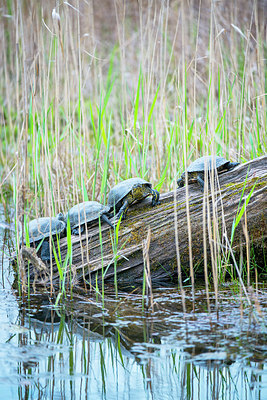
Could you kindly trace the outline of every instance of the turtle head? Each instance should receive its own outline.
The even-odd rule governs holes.
[[[63,212],[62,214],[61,212],[57,214],[56,217],[58,220],[65,222],[65,218],[63,214]]]
[[[177,184],[179,188],[183,187],[184,186],[185,178],[185,172],[183,172],[180,179],[177,180]]]
[[[233,169],[237,166],[241,164],[238,162],[229,162],[227,168],[228,166],[228,170],[232,170]]]

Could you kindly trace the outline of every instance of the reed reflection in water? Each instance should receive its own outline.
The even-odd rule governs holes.
[[[39,296],[31,299],[31,309],[20,308],[20,332],[10,339],[6,374],[2,371],[2,383],[15,389],[12,393],[12,398],[91,399],[168,399],[172,398],[185,399],[266,399],[267,391],[266,360],[264,353],[266,349],[266,331],[261,319],[256,324],[250,311],[245,309],[241,318],[239,306],[233,302],[232,294],[226,290],[220,293],[221,302],[219,312],[208,314],[204,311],[203,291],[196,292],[196,314],[190,312],[190,301],[187,305],[188,314],[184,316],[182,312],[180,298],[176,288],[156,291],[154,294],[155,310],[153,314],[148,310],[142,313],[142,296],[138,294],[119,294],[119,301],[108,295],[103,311],[101,301],[80,297],[66,303],[63,309],[55,311],[46,300],[41,302]],[[13,368],[12,384],[8,372]]]

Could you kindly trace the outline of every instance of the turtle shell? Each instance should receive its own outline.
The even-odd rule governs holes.
[[[206,167],[210,170],[213,168],[217,169],[220,168],[229,163],[229,161],[222,157],[216,156],[215,157],[211,156],[204,156],[200,158],[199,158],[192,163],[191,163],[187,169],[188,174],[189,173],[200,172],[204,172]]]
[[[148,182],[141,178],[131,178],[121,182],[112,188],[109,194],[108,199],[108,205],[111,209],[112,208],[122,200],[132,189],[134,185],[139,184],[149,186],[151,189],[152,185],[152,184]]]
[[[65,230],[66,225],[64,221],[62,219],[64,214],[60,214],[56,217],[43,217],[35,219],[29,222],[28,228],[29,238],[29,242],[31,243],[39,241],[51,235],[60,234]]]
[[[72,207],[68,212],[66,216],[66,221],[67,223],[67,218],[69,218],[71,229],[73,229],[79,226],[80,225],[93,221],[97,219],[103,214],[108,213],[111,207],[105,206],[96,201],[85,201],[87,202],[80,203]]]

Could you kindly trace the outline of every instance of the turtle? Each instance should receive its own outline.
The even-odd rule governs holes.
[[[108,205],[112,211],[115,207],[115,214],[116,212],[119,219],[122,215],[122,219],[125,219],[126,217],[129,206],[136,202],[141,201],[148,196],[152,195],[152,206],[160,205],[159,198],[159,193],[156,189],[152,189],[152,184],[141,178],[136,177],[121,182],[112,188],[108,196]]]
[[[105,206],[100,203],[96,201],[87,201],[78,204],[72,207],[68,212],[65,218],[65,222],[67,223],[67,219],[69,218],[71,230],[71,234],[79,235],[79,233],[83,233],[85,228],[85,223],[96,221],[99,217],[105,222],[109,224],[112,228],[114,227],[108,218],[108,214],[110,207]]]
[[[188,183],[198,182],[200,186],[201,191],[204,192],[204,181],[205,169],[207,166],[209,171],[214,168],[218,173],[225,172],[231,170],[240,164],[237,162],[231,162],[222,157],[218,156],[204,156],[199,158],[189,165],[187,169],[181,176],[181,178],[177,180],[178,187],[183,187],[185,183],[185,175],[187,171],[188,175]]]
[[[49,240],[50,234],[53,236],[57,235],[64,236],[65,232],[66,225],[63,213],[59,213],[56,217],[43,217],[32,220],[29,222],[28,229],[29,240],[30,246],[34,246],[37,247],[40,242],[42,242],[41,247],[41,259],[45,261],[50,261],[50,253]]]

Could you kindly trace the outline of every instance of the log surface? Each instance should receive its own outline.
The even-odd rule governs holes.
[[[267,155],[259,158],[238,166],[233,170],[214,177],[219,181],[212,190],[212,183],[203,194],[200,190],[198,184],[192,184],[168,193],[162,194],[160,198],[161,204],[155,207],[151,207],[151,199],[147,198],[129,209],[126,220],[121,222],[118,237],[117,250],[114,252],[114,232],[107,224],[103,224],[101,229],[102,241],[101,246],[98,225],[88,228],[86,233],[80,236],[72,236],[72,275],[79,284],[94,282],[97,274],[100,282],[102,270],[106,280],[114,281],[114,259],[118,283],[139,283],[143,282],[144,259],[149,262],[152,282],[160,282],[172,278],[177,279],[177,262],[179,261],[183,271],[189,271],[190,261],[196,272],[203,271],[204,258],[209,266],[217,266],[229,261],[229,246],[234,218],[238,219],[238,214],[245,206],[245,211],[236,228],[231,246],[235,254],[241,254],[246,261],[246,247],[258,249],[263,260],[266,249],[267,227]],[[60,242],[61,257],[64,261],[67,253],[67,239],[63,238]],[[55,261],[52,266],[53,272],[53,284],[59,283],[59,274]],[[34,273],[34,265],[29,272]]]

